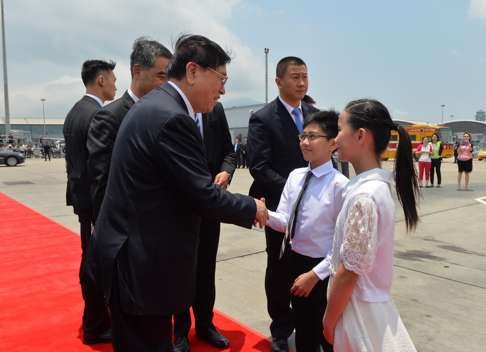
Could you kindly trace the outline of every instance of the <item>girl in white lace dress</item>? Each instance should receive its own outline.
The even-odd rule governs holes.
[[[416,350],[403,324],[390,296],[393,266],[394,224],[394,203],[391,192],[395,183],[398,198],[404,211],[407,230],[414,229],[418,219],[416,207],[416,199],[418,191],[416,173],[413,165],[411,143],[408,135],[404,129],[394,124],[386,107],[376,100],[364,99],[350,102],[339,117],[339,133],[336,139],[341,158],[352,163],[357,175],[350,180],[344,192],[344,203],[336,224],[331,260],[332,274],[328,289],[328,305],[323,319],[324,335],[327,340],[334,345],[334,352],[412,352]],[[387,146],[391,130],[398,130],[399,140],[394,174],[380,168],[380,156]]]

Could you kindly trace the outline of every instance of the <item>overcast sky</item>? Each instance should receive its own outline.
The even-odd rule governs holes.
[[[272,100],[277,94],[274,82],[275,63],[283,56],[296,55],[307,61],[310,81],[309,93],[317,100],[319,107],[342,109],[349,100],[361,97],[375,97],[387,105],[395,118],[422,121],[440,121],[441,105],[445,104],[444,119],[471,119],[478,109],[486,109],[486,0],[317,0],[313,1],[295,0],[266,1],[250,0],[70,0],[4,0],[11,117],[42,117],[41,98],[46,98],[46,117],[63,117],[84,92],[80,76],[80,63],[89,58],[113,59],[116,63],[118,98],[129,85],[129,56],[134,38],[148,36],[161,42],[172,50],[172,45],[181,33],[198,33],[213,39],[230,52],[233,60],[228,69],[227,95],[221,101],[227,106],[264,101],[264,47],[270,48],[269,63],[269,95]],[[2,84],[0,116],[4,117],[3,88]]]

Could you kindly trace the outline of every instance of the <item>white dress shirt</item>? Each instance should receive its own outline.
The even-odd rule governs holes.
[[[294,237],[291,241],[291,247],[293,251],[302,255],[314,258],[325,258],[313,268],[314,273],[323,281],[330,273],[330,255],[334,233],[335,223],[343,202],[342,193],[348,181],[346,177],[333,168],[332,162],[329,161],[313,169],[308,167],[296,169],[291,172],[284,187],[277,210],[274,212],[269,210],[269,219],[266,225],[277,231],[285,232],[295,203],[302,188],[306,174],[310,169],[313,175],[302,198],[297,215]]]
[[[131,98],[132,98],[135,103],[139,100],[140,100],[140,98],[136,96],[130,88],[129,89],[128,87],[127,92]]]
[[[92,94],[90,94],[86,93],[85,95],[95,100],[100,106],[101,107],[103,107],[104,103],[99,97]]]
[[[287,110],[289,113],[291,117],[295,124],[295,117],[292,112],[295,108],[298,108],[300,111],[302,117],[304,117],[302,109],[301,102],[298,103],[300,104],[296,107],[291,106],[291,105],[286,102],[279,96],[278,98]],[[302,120],[302,124],[303,126],[303,122]]]
[[[174,82],[170,81],[167,82],[179,93],[185,104],[188,111],[188,115],[194,120],[195,120],[195,113],[193,108],[187,97],[183,92]]]

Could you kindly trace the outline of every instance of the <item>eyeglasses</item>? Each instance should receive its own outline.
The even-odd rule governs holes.
[[[310,142],[311,142],[319,138],[328,138],[328,136],[326,135],[310,133],[303,133],[298,135],[299,140],[302,142],[306,139]]]
[[[226,75],[221,73],[216,70],[212,69],[211,67],[207,67],[207,69],[217,74],[220,78],[222,84],[225,85],[228,80],[229,77]]]

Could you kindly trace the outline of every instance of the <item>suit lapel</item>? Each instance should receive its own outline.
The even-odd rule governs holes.
[[[203,115],[202,113],[203,133],[203,143],[205,148],[206,155],[210,155],[210,144],[212,140],[211,136],[212,132],[210,126],[211,113],[204,113]]]
[[[276,104],[275,108],[275,112],[277,116],[281,122],[283,130],[284,130],[286,135],[296,136],[299,132],[293,120],[288,111],[282,103],[279,98],[276,98],[275,103]]]
[[[124,95],[122,96],[122,100],[124,108],[128,109],[126,110],[128,111],[134,104],[135,103],[131,96],[128,93],[128,91],[125,91]]]
[[[166,83],[160,87],[160,88],[174,98],[183,109],[188,113],[187,107],[184,101],[181,96],[177,91],[171,84],[167,83]]]

